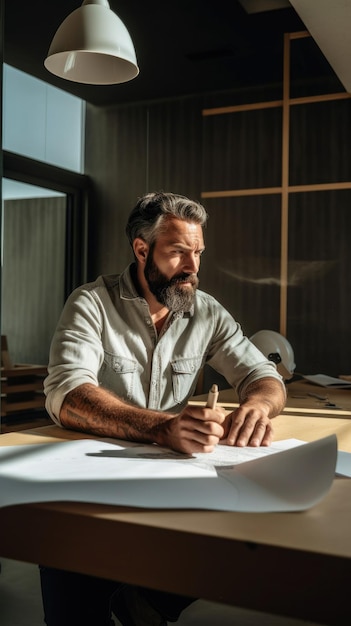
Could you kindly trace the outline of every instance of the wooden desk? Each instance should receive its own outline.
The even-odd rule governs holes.
[[[312,384],[305,380],[299,380],[286,385],[287,393],[287,402],[283,414],[328,417],[336,417],[351,418],[351,389],[331,389]],[[234,389],[225,389],[220,391],[218,402],[222,405],[229,409],[238,405],[238,396]],[[192,402],[196,404],[205,402],[207,398],[207,393],[193,397]],[[336,405],[336,408],[326,406],[327,401]],[[318,399],[316,396],[328,399],[326,400]]]
[[[336,626],[350,624],[349,590],[351,578],[351,480],[338,478],[327,495],[317,506],[301,513],[259,513],[255,514],[207,511],[148,510],[78,503],[51,503],[15,506],[0,509],[0,555],[9,558],[73,570],[229,604]],[[351,451],[351,421],[339,418],[333,419],[282,415],[275,419],[276,439],[295,437],[308,441],[336,432],[340,449]],[[0,436],[0,445],[32,444],[80,438],[78,434],[51,426]]]

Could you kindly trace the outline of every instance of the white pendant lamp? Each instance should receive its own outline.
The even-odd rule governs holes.
[[[126,82],[136,77],[139,72],[133,43],[128,31],[120,19],[111,9],[107,0],[84,0],[81,7],[72,12],[63,22],[54,36],[47,57],[44,62],[46,69],[57,76],[75,82],[100,85],[116,84]]]

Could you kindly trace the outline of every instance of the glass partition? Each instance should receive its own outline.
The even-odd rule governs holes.
[[[2,196],[3,200],[2,285],[1,299],[2,307],[2,400],[1,405],[2,431],[15,429],[19,422],[27,423],[44,411],[43,379],[46,374],[50,341],[64,303],[67,214],[67,198],[65,194],[3,178]]]

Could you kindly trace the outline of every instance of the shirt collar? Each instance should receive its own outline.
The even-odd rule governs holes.
[[[136,263],[132,263],[121,273],[119,283],[120,295],[121,299],[129,300],[144,299],[137,291],[133,278],[136,273]]]

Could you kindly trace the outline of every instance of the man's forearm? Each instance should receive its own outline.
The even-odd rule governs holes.
[[[60,413],[61,425],[69,429],[77,430],[103,437],[111,437],[142,442],[157,442],[157,436],[160,425],[172,417],[164,413],[136,407],[125,402],[104,388],[87,383],[80,386],[68,393],[62,405]]]
[[[286,394],[284,385],[274,378],[266,377],[250,383],[246,388],[244,393],[240,398],[240,403],[243,405],[248,402],[257,404],[258,406],[263,404],[267,406],[269,411],[267,416],[272,418],[281,413],[286,403]]]

